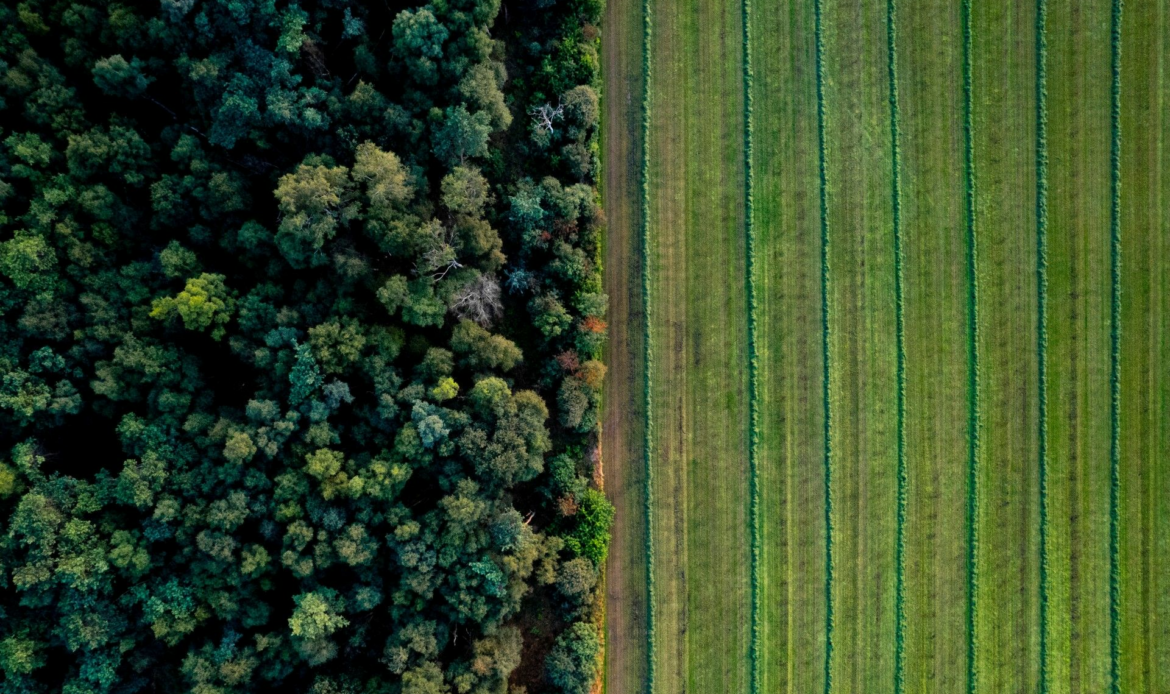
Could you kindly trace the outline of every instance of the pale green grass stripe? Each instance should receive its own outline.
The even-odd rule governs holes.
[[[979,513],[979,425],[980,419],[978,285],[975,164],[973,151],[972,96],[972,53],[971,0],[961,0],[962,52],[963,127],[965,216],[967,244],[968,300],[968,386],[969,408],[968,412],[967,567],[968,604],[967,609],[967,694],[976,694],[978,686],[978,593]]]
[[[759,362],[757,335],[757,282],[755,264],[755,229],[753,219],[753,87],[751,25],[751,0],[742,0],[743,42],[744,134],[745,205],[747,329],[749,360],[749,446],[748,451],[749,479],[750,569],[750,612],[749,687],[751,694],[759,694],[761,661],[760,652],[760,572],[761,544],[759,472]]]
[[[642,282],[644,361],[643,385],[644,413],[644,445],[645,491],[644,503],[647,605],[647,663],[646,692],[654,694],[656,670],[656,599],[654,565],[653,514],[654,505],[653,400],[652,391],[653,377],[651,277],[650,188],[650,133],[652,14],[651,0],[643,0],[643,44],[642,147],[641,179],[642,231],[642,256],[641,260]]]
[[[815,60],[818,140],[819,195],[821,237],[821,264],[823,373],[825,518],[826,528],[825,582],[826,610],[825,633],[826,637],[824,693],[832,693],[832,668],[834,652],[833,634],[835,623],[833,589],[834,567],[833,544],[833,474],[831,386],[830,268],[829,255],[830,228],[828,218],[825,124],[823,0],[814,0],[815,32]]]
[[[1037,188],[1036,211],[1037,237],[1037,338],[1038,364],[1038,440],[1040,513],[1039,528],[1040,554],[1039,572],[1040,582],[1039,626],[1040,694],[1048,694],[1050,687],[1050,671],[1048,657],[1049,590],[1049,526],[1047,391],[1047,227],[1048,223],[1047,202],[1048,185],[1047,116],[1047,0],[1037,0],[1036,37],[1036,117],[1037,133],[1036,144]]]
[[[897,77],[897,0],[887,0],[887,19],[888,69],[892,174],[892,199],[895,283],[896,359],[896,415],[897,481],[895,630],[894,694],[903,694],[905,686],[906,589],[905,584],[906,527],[908,495],[908,477],[906,461],[905,404],[906,369],[903,271],[904,256],[901,223],[901,174],[899,113]]]
[[[1120,444],[1120,392],[1121,290],[1121,36],[1122,0],[1113,0],[1111,26],[1111,147],[1110,154],[1111,176],[1110,186],[1111,192],[1111,258],[1110,401],[1111,425],[1110,448],[1110,694],[1120,694],[1120,568],[1119,564]]]

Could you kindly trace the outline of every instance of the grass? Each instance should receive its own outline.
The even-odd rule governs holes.
[[[652,598],[643,615],[636,599],[620,633],[653,649],[617,647],[610,630],[607,692],[1160,691],[1170,673],[1170,589],[1156,561],[1170,549],[1170,389],[1160,365],[1170,361],[1170,215],[1164,210],[1168,9],[1151,0],[1130,0],[1118,33],[1107,39],[1114,0],[1012,5],[985,3],[852,5],[839,0],[649,0],[636,11],[611,12],[642,31],[618,31],[620,49],[605,54],[638,75],[642,106],[606,97],[606,121],[641,125],[606,155],[626,157],[623,165],[606,169],[633,203],[611,207],[613,254],[606,253],[610,294],[627,337],[615,371],[639,380],[642,390],[626,389],[626,415],[607,417],[607,439],[642,464],[617,467],[627,483],[606,484],[644,523],[619,523],[614,547],[640,548],[644,581],[626,579],[616,590],[638,591]],[[625,437],[608,432],[610,421],[630,431]]]
[[[910,3],[899,7],[898,72],[908,78],[899,83],[899,119],[903,135],[901,161],[903,174],[901,223],[905,244],[906,452],[907,475],[906,572],[906,688],[910,691],[964,692],[967,667],[967,550],[968,400],[964,393],[968,375],[968,347],[966,237],[963,176],[961,21],[959,4]]]
[[[1049,168],[1048,225],[1047,411],[1049,476],[1047,485],[1049,540],[1047,659],[1051,691],[1107,692],[1109,661],[1109,443],[1110,435],[1109,386],[1110,259],[1108,234],[1110,207],[1109,178],[1110,79],[1109,0],[1079,0],[1075,3],[1049,3],[1048,14],[1047,126],[1049,157],[1060,164]]]
[[[895,611],[895,566],[897,486],[897,412],[897,332],[891,169],[887,18],[885,3],[854,4],[834,1],[823,5],[824,74],[834,76],[824,84],[826,179],[826,219],[829,230],[828,261],[829,394],[832,494],[833,604],[834,608],[832,682],[834,691],[887,691],[894,679]]]
[[[1166,244],[1167,180],[1166,157],[1168,128],[1166,108],[1170,51],[1166,37],[1170,21],[1165,3],[1132,1],[1113,5],[1113,54],[1111,200],[1114,204],[1110,237],[1112,274],[1111,311],[1119,319],[1110,352],[1117,357],[1116,376],[1115,440],[1116,470],[1115,588],[1110,597],[1116,618],[1112,666],[1120,692],[1166,691],[1170,614],[1167,609],[1164,554],[1166,482],[1166,398],[1169,385],[1166,379]]]
[[[652,517],[655,606],[654,688],[656,692],[747,690],[750,677],[750,570],[748,384],[747,304],[745,294],[746,253],[742,207],[744,199],[742,12],[739,0],[690,0],[680,3],[654,1],[650,63],[649,146],[649,214],[653,239],[647,273],[651,304],[648,322],[653,350],[651,400],[653,506]]]
[[[1040,688],[1041,526],[1039,374],[1039,275],[1038,238],[1039,180],[1037,168],[1037,3],[1013,5],[978,4],[972,8],[974,154],[977,164],[977,210],[979,421],[978,482],[979,512],[977,652],[978,686],[988,691],[1035,691]]]
[[[812,5],[798,0],[753,3],[751,22],[753,46],[753,231],[756,238],[757,296],[760,426],[758,465],[760,496],[760,690],[766,692],[810,692],[824,689],[824,505],[820,285],[821,276],[816,107],[814,13]]]
[[[639,3],[609,3],[606,7],[603,47],[602,138],[603,158],[602,195],[607,217],[605,242],[604,281],[609,290],[609,339],[604,357],[609,371],[604,384],[604,417],[601,443],[605,459],[606,491],[622,521],[615,527],[608,560],[605,668],[606,687],[608,694],[641,693],[649,670],[646,529],[646,476],[644,385],[644,295],[641,281],[645,262],[642,176],[644,163],[642,122],[643,74],[643,6]]]
[[[1167,208],[1167,174],[1170,169],[1170,119],[1164,115],[1170,90],[1170,11],[1161,4],[1154,23],[1153,35],[1162,41],[1151,46],[1160,64],[1157,102],[1163,116],[1155,121],[1158,155],[1157,170],[1161,172],[1161,177],[1150,190],[1155,194],[1150,258],[1160,259],[1151,273],[1151,312],[1158,317],[1157,331],[1159,338],[1152,352],[1156,363],[1170,364],[1170,268],[1165,260],[1170,252],[1170,212]],[[1170,624],[1170,581],[1164,572],[1153,571],[1155,561],[1170,554],[1170,494],[1170,462],[1165,455],[1154,457],[1149,488],[1150,522],[1153,537],[1147,565],[1151,578],[1149,612],[1162,630],[1151,637],[1151,671],[1150,689],[1154,691],[1170,691],[1170,642],[1165,625]],[[1150,438],[1154,450],[1170,450],[1170,384],[1162,371],[1154,371],[1157,381],[1150,400],[1149,421],[1156,423]]]

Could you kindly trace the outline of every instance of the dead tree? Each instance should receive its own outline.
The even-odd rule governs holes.
[[[541,106],[533,108],[530,112],[534,119],[534,126],[538,131],[542,130],[546,131],[551,135],[554,131],[553,121],[559,119],[563,119],[563,104],[558,103],[556,108],[547,103]]]
[[[500,285],[492,275],[480,274],[461,288],[455,296],[450,310],[460,318],[471,320],[483,327],[487,327],[503,313]]]

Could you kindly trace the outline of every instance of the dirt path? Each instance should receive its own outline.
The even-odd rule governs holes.
[[[646,612],[645,597],[643,433],[644,411],[641,396],[642,370],[642,301],[640,289],[641,230],[639,197],[642,40],[641,2],[637,0],[614,0],[607,5],[603,28],[603,162],[602,193],[608,221],[604,262],[604,284],[609,296],[609,341],[605,355],[608,371],[604,394],[602,445],[604,451],[606,492],[617,511],[607,568],[606,689],[609,694],[635,694],[641,692],[646,669]]]

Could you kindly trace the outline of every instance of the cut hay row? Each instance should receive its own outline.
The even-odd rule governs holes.
[[[964,202],[967,254],[968,292],[967,300],[968,316],[968,476],[967,503],[967,694],[976,694],[978,687],[978,568],[979,536],[979,429],[980,415],[979,384],[979,349],[978,286],[975,165],[973,147],[974,134],[972,120],[972,43],[971,0],[963,0],[961,4],[962,58],[963,143],[964,157]]]
[[[1121,34],[1122,0],[1113,0],[1111,26],[1111,137],[1110,160],[1111,171],[1110,188],[1111,197],[1110,228],[1111,295],[1110,364],[1110,568],[1110,694],[1120,694],[1120,544],[1120,414],[1121,268]]]
[[[1047,137],[1047,0],[1037,0],[1036,35],[1036,128],[1036,161],[1037,287],[1038,415],[1038,441],[1040,520],[1039,524],[1040,562],[1039,568],[1040,578],[1039,626],[1040,694],[1047,694],[1050,687],[1050,674],[1048,648],[1049,595],[1050,590],[1049,567],[1049,519],[1047,393],[1047,287],[1048,278],[1047,257],[1047,230],[1048,218],[1047,201],[1048,185],[1047,176],[1048,160]]]
[[[643,358],[644,443],[645,505],[644,509],[646,570],[646,625],[647,635],[646,690],[648,694],[654,694],[656,670],[656,595],[655,591],[653,521],[654,502],[653,407],[652,380],[653,367],[650,259],[651,240],[650,223],[650,133],[652,19],[651,0],[642,0],[643,26],[643,48],[642,65],[643,81],[641,134],[642,138],[641,186],[642,230],[641,271],[643,322]]]
[[[888,73],[890,110],[892,217],[894,244],[896,347],[896,436],[897,474],[895,624],[894,694],[903,694],[905,687],[906,616],[905,611],[906,594],[905,579],[906,547],[906,525],[908,494],[908,475],[906,463],[905,404],[906,367],[903,272],[903,244],[901,222],[901,175],[897,73],[897,0],[887,0]]]
[[[753,219],[753,87],[751,25],[751,0],[742,0],[743,47],[744,131],[744,161],[745,181],[744,206],[748,360],[749,426],[748,464],[749,471],[750,579],[750,604],[749,687],[751,694],[760,694],[760,641],[761,635],[760,590],[761,534],[760,517],[759,460],[760,434],[759,375],[759,356],[757,332],[757,286],[755,253],[756,237]]]
[[[815,39],[815,58],[818,146],[819,194],[821,244],[821,292],[824,420],[823,427],[824,449],[825,537],[826,546],[825,563],[825,592],[826,608],[825,631],[824,693],[832,693],[832,670],[834,650],[834,628],[835,624],[833,587],[834,569],[833,540],[834,525],[833,508],[833,466],[831,388],[830,266],[829,262],[828,179],[826,168],[826,156],[825,125],[823,0],[814,0]]]

